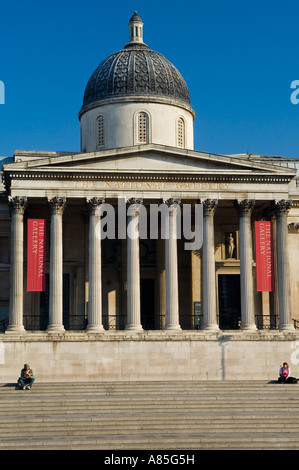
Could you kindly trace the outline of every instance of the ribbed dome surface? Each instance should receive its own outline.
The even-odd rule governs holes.
[[[161,54],[149,49],[144,43],[140,45],[127,45],[124,49],[112,54],[103,61],[94,72],[87,83],[84,96],[82,110],[96,103],[106,99],[132,97],[132,98],[145,97],[151,98],[152,97],[174,100],[191,108],[189,92],[186,83],[176,68]]]

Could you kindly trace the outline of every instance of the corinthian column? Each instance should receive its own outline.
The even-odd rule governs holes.
[[[290,305],[290,280],[289,263],[288,244],[287,240],[288,236],[287,219],[287,215],[291,205],[291,201],[287,200],[274,201],[274,206],[276,218],[277,263],[277,274],[278,294],[279,316],[279,329],[284,330],[293,330],[294,328],[291,320]]]
[[[24,331],[23,320],[23,299],[24,295],[23,276],[23,258],[24,228],[23,224],[24,216],[24,212],[27,205],[27,197],[14,196],[16,197],[9,197],[9,206],[11,214],[11,249],[10,272],[10,283],[9,306],[9,324],[6,332],[20,332]]]
[[[62,224],[62,217],[66,202],[66,199],[62,197],[55,197],[51,198],[48,198],[48,203],[50,208],[51,216],[50,247],[50,269],[49,292],[49,324],[47,330],[50,332],[59,332],[64,331],[63,320],[63,247]]]
[[[127,201],[129,205],[128,209],[127,232],[127,320],[126,329],[129,330],[142,331],[141,318],[140,285],[140,270],[139,247],[139,215],[140,207],[142,203],[142,199],[136,199],[134,198]]]
[[[169,199],[165,202],[168,207],[168,223],[166,226],[167,233],[165,241],[165,266],[166,288],[166,316],[165,329],[170,330],[181,330],[179,322],[179,305],[178,282],[178,266],[177,243],[178,234],[177,233],[177,216],[180,209],[180,200],[176,199]]]
[[[102,323],[102,277],[101,273],[102,269],[101,254],[101,231],[97,229],[97,225],[100,221],[102,206],[104,202],[103,198],[94,197],[94,198],[87,200],[89,211],[89,288],[88,311],[88,323],[87,330],[96,332],[104,330]]]
[[[244,200],[234,202],[239,215],[240,225],[240,278],[241,300],[241,329],[256,330],[254,306],[253,286],[252,265],[253,256],[252,253],[252,239],[251,220],[251,216],[254,206],[255,200]]]
[[[217,321],[216,298],[216,284],[215,261],[214,225],[214,215],[218,204],[217,200],[208,199],[203,201],[202,200],[203,206],[203,257],[202,261],[203,277],[203,290],[203,328],[207,330],[218,330],[219,328]]]

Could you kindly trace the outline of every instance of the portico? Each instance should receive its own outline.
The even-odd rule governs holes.
[[[194,307],[200,307],[200,331],[219,331],[219,302],[218,275],[222,273],[240,275],[240,306],[238,328],[245,330],[256,331],[256,315],[263,317],[266,312],[279,318],[279,329],[294,329],[288,291],[290,286],[287,239],[287,214],[291,207],[288,186],[294,175],[294,170],[255,163],[254,167],[245,160],[190,151],[184,155],[176,149],[152,145],[123,149],[121,156],[110,150],[100,154],[79,154],[52,158],[32,159],[24,152],[20,162],[5,166],[6,185],[9,185],[12,226],[11,250],[12,256],[10,316],[7,334],[25,332],[24,323],[32,316],[40,316],[40,304],[36,298],[45,294],[26,292],[22,275],[26,261],[26,247],[24,241],[26,219],[33,215],[47,218],[48,236],[48,333],[63,332],[66,313],[68,328],[102,334],[112,328],[141,332],[149,327],[141,309],[141,278],[153,280],[154,310],[151,314],[150,328],[177,331],[195,328]],[[279,309],[275,310],[269,294],[267,309],[263,308],[262,293],[256,292],[253,220],[270,217],[275,221],[277,266],[275,280],[279,293]],[[183,207],[191,206],[191,223],[188,233],[202,233],[202,247],[185,250],[188,241],[183,229],[178,233],[177,212],[180,211],[180,227],[185,214]],[[157,235],[149,228],[151,205],[167,207],[167,221],[160,219]],[[108,219],[107,206],[115,211],[115,237],[111,240],[99,230],[101,219],[106,214],[106,231]],[[195,222],[195,207],[198,203],[203,206],[203,219],[194,232]],[[228,233],[234,233],[235,252],[228,254],[226,238]],[[145,228],[139,221],[141,209],[149,223]],[[78,256],[68,260],[68,245],[72,247],[72,255],[77,249]],[[64,278],[69,275],[69,292],[64,291]],[[142,250],[147,250],[147,259],[143,260]],[[75,317],[80,320],[77,327],[73,321]],[[157,169],[148,171],[153,165],[153,160]],[[168,234],[162,234],[162,225]],[[68,312],[63,311],[67,302]]]

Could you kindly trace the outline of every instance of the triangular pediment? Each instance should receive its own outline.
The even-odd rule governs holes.
[[[28,158],[28,154],[17,162],[5,166],[3,171],[30,172],[43,173],[47,172],[61,174],[66,173],[85,174],[96,173],[135,174],[140,175],[145,174],[186,175],[225,175],[229,176],[242,174],[255,175],[283,175],[292,178],[295,174],[294,170],[271,163],[252,161],[244,156],[233,156],[212,154],[203,152],[167,147],[153,144],[108,150],[89,153],[80,153],[51,155],[41,154],[41,159],[36,151],[33,158]]]

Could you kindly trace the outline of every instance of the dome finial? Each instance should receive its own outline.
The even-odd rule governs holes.
[[[137,13],[137,11],[135,11],[129,22],[128,27],[129,25],[129,44],[143,44],[143,23],[141,19]]]

